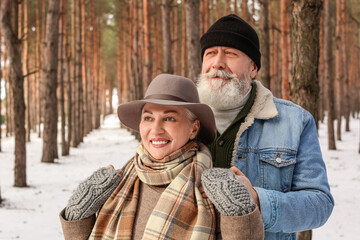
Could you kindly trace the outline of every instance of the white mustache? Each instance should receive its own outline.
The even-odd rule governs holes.
[[[205,77],[210,78],[219,77],[223,79],[228,79],[237,78],[237,75],[235,74],[227,73],[226,71],[220,70],[213,70],[213,71],[206,73],[201,74]]]

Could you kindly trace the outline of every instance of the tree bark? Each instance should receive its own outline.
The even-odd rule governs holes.
[[[41,50],[40,52],[41,46],[41,39],[40,18],[40,0],[36,0],[36,36],[35,57],[35,69],[36,67],[35,81],[34,86],[35,84],[35,99],[34,103],[35,107],[35,116],[36,122],[34,122],[35,127],[37,127],[38,135],[39,138],[40,136],[40,131],[41,133],[40,124],[41,121],[40,116],[41,107],[40,104],[40,100],[41,96],[40,92],[41,86],[40,88],[41,76]]]
[[[56,91],[57,89],[58,54],[59,21],[59,1],[55,0],[50,0],[47,16],[46,33],[43,56],[43,75],[44,97],[45,108],[44,115],[43,149],[41,162],[53,163],[54,159],[58,158],[57,143],[57,128],[58,112]]]
[[[324,0],[324,75],[326,90],[327,121],[328,133],[328,149],[335,150],[336,146],[334,130],[334,122],[333,124],[334,116],[334,94],[333,87],[332,56],[332,34],[331,15],[332,11],[331,10],[331,0]]]
[[[172,67],[171,56],[171,37],[170,20],[169,22],[170,16],[170,5],[172,1],[173,0],[162,0],[161,8],[162,14],[162,26],[163,32],[162,30],[163,42],[163,71],[165,73],[173,73]]]
[[[144,89],[148,86],[151,81],[152,77],[152,61],[151,56],[152,52],[151,35],[151,28],[150,7],[150,0],[143,0],[144,20],[144,52],[145,50],[144,59],[145,62],[144,67],[143,75],[144,85]],[[120,34],[119,32],[119,38],[120,36],[121,32]],[[120,45],[119,48],[121,47]]]
[[[11,26],[11,8],[12,10],[11,2],[13,2],[15,16],[17,15],[17,7],[16,3],[10,0],[3,0],[1,3],[1,26],[6,46],[8,50],[10,63],[9,68],[9,75],[11,88],[13,96],[13,110],[14,112],[13,119],[15,127],[15,158],[14,175],[15,173],[14,184],[15,187],[26,187],[26,163],[25,126],[25,113],[24,90],[24,79],[22,71],[22,67],[20,49],[20,41],[17,36],[17,26]],[[18,20],[15,17],[15,22]]]
[[[186,20],[186,27],[187,49],[187,60],[189,64],[187,68],[188,70],[188,77],[194,81],[196,80],[201,71],[201,61],[200,54],[201,52],[200,47],[199,16],[199,1],[195,0],[185,0]]]
[[[78,108],[77,94],[78,74],[78,68],[77,55],[76,46],[77,40],[76,27],[77,17],[76,13],[77,9],[77,5],[76,1],[72,1],[71,12],[71,35],[72,39],[71,44],[71,74],[72,90],[71,95],[72,103],[71,101],[72,107],[72,112],[71,114],[72,118],[71,120],[72,124],[71,145],[72,147],[76,147],[80,144],[79,137],[79,127],[77,122]]]
[[[319,43],[320,10],[322,6],[322,0],[316,0],[310,1],[302,0],[292,0],[292,20],[291,27],[292,31],[291,36],[292,64],[292,68],[291,97],[290,95],[291,100],[308,110],[314,117],[317,122],[317,102],[319,90],[318,87],[318,71]]]
[[[187,63],[186,59],[187,53],[186,48],[187,50],[186,43],[187,39],[186,38],[186,14],[185,5],[183,1],[182,4],[182,22],[181,24],[182,28],[181,47],[181,75],[183,76],[187,76]]]
[[[78,66],[78,99],[78,104],[79,108],[77,109],[78,111],[77,119],[79,131],[79,143],[83,142],[84,132],[84,98],[83,77],[83,60],[82,56],[84,51],[82,43],[83,35],[82,36],[84,24],[82,20],[83,4],[83,0],[79,0],[78,2],[77,0],[78,5],[77,20],[77,26],[76,30],[77,40],[76,47]]]
[[[336,97],[336,106],[337,128],[337,140],[341,141],[341,128],[343,103],[342,98],[343,98],[344,70],[344,62],[343,55],[342,51],[343,51],[342,45],[344,42],[342,32],[343,24],[343,20],[341,16],[341,8],[342,0],[336,0],[336,30],[335,36],[336,34],[336,38],[335,67],[336,71],[335,75]]]
[[[348,52],[348,48],[347,46],[349,45],[348,41],[347,30],[346,9],[346,2],[347,1],[343,0],[341,2],[341,16],[343,25],[342,30],[343,45],[342,46],[342,52],[344,64],[343,68],[345,69],[344,74],[344,97],[343,95],[344,103],[344,107],[345,127],[345,131],[348,132],[350,131],[350,99],[349,78],[349,62],[348,60],[349,56]]]
[[[290,99],[289,79],[290,81],[290,63],[290,31],[289,14],[290,0],[285,0],[281,1],[281,46],[282,44],[281,53],[282,67],[281,78],[281,82],[282,90],[281,88],[282,98],[288,100]]]
[[[248,1],[246,0],[242,0],[241,5],[241,18],[242,18],[247,22],[250,24],[251,24],[248,13]]]
[[[208,29],[210,25],[210,5],[209,0],[204,0],[204,26],[203,33],[205,33]]]
[[[66,48],[65,39],[65,2],[64,0],[60,0],[60,11],[59,34],[60,45],[59,50],[59,71],[60,93],[60,104],[61,112],[60,110],[61,116],[61,156],[65,156],[69,155],[69,151],[68,144],[66,140],[66,127],[65,104],[65,85],[64,81],[65,75],[65,66],[66,62],[65,55]]]
[[[260,31],[260,45],[262,57],[261,58],[261,62],[260,79],[262,83],[266,88],[270,89],[270,44],[269,39],[270,41],[269,22],[269,11],[268,0],[259,0],[260,8],[260,21],[259,25]]]
[[[280,9],[280,1],[272,1],[269,8],[270,16],[270,20],[269,20],[271,28],[270,31],[270,62],[274,64],[270,64],[270,77],[271,75],[270,84],[270,89],[275,97],[281,98],[281,74],[282,64],[275,64],[281,62],[281,49],[280,45],[281,35],[281,31],[277,26],[281,26],[280,20],[280,16],[278,13],[278,9]]]
[[[23,0],[23,5],[22,3],[23,10],[24,24],[23,32],[24,30],[23,41],[23,75],[25,76],[26,80],[26,141],[30,143],[30,138],[31,122],[30,118],[31,108],[31,97],[30,99],[31,93],[30,76],[28,75],[29,71],[29,37],[28,28],[29,30],[28,23],[28,0]]]

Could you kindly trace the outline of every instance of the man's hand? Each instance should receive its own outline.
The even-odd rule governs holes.
[[[237,176],[245,185],[249,191],[251,196],[252,196],[254,202],[259,208],[260,210],[260,205],[258,196],[257,192],[256,192],[248,178],[237,168],[234,166],[229,169],[234,172]]]

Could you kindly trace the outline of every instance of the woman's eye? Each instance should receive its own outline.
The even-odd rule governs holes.
[[[151,117],[147,116],[145,116],[144,119],[144,121],[151,121],[153,119]]]

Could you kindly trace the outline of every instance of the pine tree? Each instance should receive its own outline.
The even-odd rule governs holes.
[[[17,20],[18,8],[17,3],[10,0],[3,0],[1,3],[1,25],[6,47],[8,50],[10,63],[9,70],[9,76],[12,93],[13,103],[13,118],[15,130],[15,158],[14,175],[15,173],[14,184],[15,187],[26,187],[26,154],[25,135],[26,137],[25,128],[25,113],[24,90],[24,79],[22,71],[22,67],[20,49],[20,45],[21,43],[17,36],[18,32]],[[12,26],[11,21],[12,20],[11,16],[12,8],[14,15],[14,26]]]
[[[45,162],[50,163],[54,162],[54,159],[58,158],[57,143],[57,129],[58,111],[56,91],[57,89],[58,53],[59,24],[59,8],[60,2],[56,0],[51,0],[49,3],[49,7],[47,15],[46,33],[43,57],[43,63],[44,103],[45,103],[44,120],[43,147],[41,162]]]

